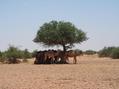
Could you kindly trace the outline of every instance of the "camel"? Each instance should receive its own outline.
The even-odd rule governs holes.
[[[47,50],[49,51],[43,50],[45,51],[38,51],[35,56],[36,57],[36,61],[35,59],[34,64],[52,64],[54,62],[55,54],[54,56],[54,51],[52,50]]]
[[[41,51],[37,52],[36,57],[36,61],[35,59],[34,64],[52,64],[56,63],[54,64],[60,63],[61,59],[66,59],[66,62],[69,61],[69,57],[73,57],[74,58],[73,63],[76,64],[77,62],[77,58],[76,57],[82,54],[82,51],[77,53],[76,51],[72,50],[67,51],[64,53],[63,51],[59,50],[58,51],[54,50],[50,50],[46,51]]]
[[[49,51],[45,51],[44,56],[44,60],[47,64],[47,62],[53,64],[54,62],[55,54],[54,56],[54,51],[52,50],[47,50]]]
[[[38,51],[35,56],[36,58],[34,62],[34,64],[44,64],[45,63],[44,60],[44,52],[46,51]]]
[[[74,58],[73,63],[76,64],[77,62],[77,58],[76,57],[80,55],[83,55],[83,52],[81,51],[80,50],[77,54],[77,52],[73,50],[68,50],[70,51],[66,51],[65,56],[68,61],[69,61],[69,57],[73,57]]]

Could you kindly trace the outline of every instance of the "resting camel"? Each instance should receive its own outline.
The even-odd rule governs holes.
[[[44,52],[46,51],[39,51],[35,54],[36,60],[35,58],[34,64],[44,64],[45,63],[44,58]]]
[[[52,64],[57,63],[55,64],[60,63],[61,60],[59,60],[63,58],[67,60],[65,61],[69,61],[68,57],[73,57],[74,58],[73,63],[75,63],[76,65],[77,61],[76,57],[80,55],[82,55],[82,50],[81,52],[77,52],[72,50],[67,51],[64,53],[63,51],[59,50],[55,51],[57,50],[50,50],[46,51],[40,51],[36,53],[36,61],[35,59],[34,64]]]
[[[56,50],[49,50],[45,52],[44,55],[45,59],[44,57],[44,62],[45,60],[47,64],[47,61],[51,61],[49,62],[51,63],[53,64],[56,63],[56,64],[60,62],[60,60],[62,57],[62,51]]]
[[[54,62],[54,57],[55,59],[54,51],[53,50],[49,50],[45,52],[44,55],[44,61],[47,62],[47,61],[51,63],[52,65]]]
[[[54,63],[57,56],[58,56],[57,51],[53,50],[47,50],[49,51],[45,50],[43,51],[38,51],[35,56],[36,58],[34,62],[34,64],[50,64]]]

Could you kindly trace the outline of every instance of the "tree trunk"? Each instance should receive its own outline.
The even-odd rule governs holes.
[[[62,55],[60,63],[61,62],[63,64],[67,64],[66,60],[67,60],[65,56],[66,52],[66,46],[65,45],[61,45],[63,46],[63,51],[61,55]]]

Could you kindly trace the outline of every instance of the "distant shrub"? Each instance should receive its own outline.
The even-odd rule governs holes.
[[[83,51],[79,49],[75,49],[75,53],[80,56],[81,55],[83,55]]]
[[[35,49],[32,53],[32,57],[36,57],[36,55],[38,51],[36,50]]]
[[[119,57],[119,47],[105,47],[101,50],[100,50],[98,54],[99,54],[99,57],[110,57],[114,59],[118,59]]]
[[[23,59],[32,58],[32,53],[29,52],[28,49],[25,49],[23,52]]]
[[[96,54],[98,52],[91,50],[87,50],[86,49],[85,54],[90,55]]]
[[[12,64],[13,62],[13,64],[18,63],[19,63],[18,58],[22,58],[21,57],[20,53],[21,54],[20,50],[16,47],[12,46],[10,46],[7,51],[4,52],[6,58],[5,59],[5,63],[7,63]]]
[[[104,47],[103,49],[98,52],[100,58],[101,57],[110,57],[111,54],[113,49],[115,49],[115,47]]]
[[[27,62],[27,58],[31,58],[32,57],[32,53],[30,53],[27,49],[23,50],[18,49],[18,48],[13,46],[9,46],[8,50],[3,52],[0,52],[0,62],[12,64],[13,63],[17,63],[21,62],[17,59],[22,59],[23,62]]]
[[[119,59],[119,47],[118,47],[114,49],[113,49],[111,54],[110,57],[114,59]]]
[[[10,46],[6,52],[7,55],[5,55],[9,58],[13,57],[16,58],[21,58],[21,54],[20,56],[21,52],[20,51],[17,47],[11,46]]]
[[[3,62],[3,58],[2,57],[3,54],[0,50],[0,62]]]
[[[7,59],[5,52],[1,52],[0,55],[0,62],[4,63],[3,62]]]
[[[0,50],[0,59],[2,56],[2,52]]]

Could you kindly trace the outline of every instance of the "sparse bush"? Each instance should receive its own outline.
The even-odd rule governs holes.
[[[3,61],[2,56],[2,52],[0,50],[0,62],[2,62]]]
[[[16,58],[20,58],[20,50],[16,47],[10,46],[8,50],[6,51],[7,55],[8,58],[12,57]]]
[[[0,50],[0,59],[2,56],[2,52]]]
[[[29,49],[25,49],[23,53],[24,53],[23,57],[24,59],[31,58],[32,58],[32,54],[27,50]]]
[[[100,50],[98,54],[99,54],[99,57],[110,57],[111,54],[113,49],[115,49],[115,47],[105,47],[101,50]]]
[[[8,50],[3,52],[0,51],[0,62],[12,64],[13,63],[17,63],[21,62],[17,59],[22,59],[23,62],[27,62],[28,60],[26,59],[31,58],[32,58],[32,53],[30,53],[27,49],[23,50],[18,49],[18,48],[13,46],[9,46]]]
[[[38,51],[36,50],[35,49],[32,53],[32,57],[36,57],[36,55]]]
[[[13,63],[19,63],[18,58],[23,59],[23,62],[27,62],[27,58],[31,58],[32,56],[32,55],[27,49],[23,50],[23,51],[17,48],[18,47],[10,46],[6,52],[5,51],[8,63],[11,63],[9,64]],[[17,62],[15,62],[15,61],[16,61]]]
[[[114,59],[118,59],[119,57],[119,47],[104,47],[103,49],[99,51],[99,57],[110,57]]]
[[[7,59],[6,54],[5,52],[1,52],[0,55],[1,53],[0,62],[4,63],[3,62]]]
[[[83,51],[79,49],[77,49],[76,48],[75,53],[79,55],[83,55]]]
[[[119,47],[118,47],[114,49],[113,49],[111,54],[110,57],[114,59],[119,59]]]
[[[12,46],[11,45],[5,53],[7,55],[5,55],[7,59],[4,61],[8,61],[5,63],[13,64],[11,63],[15,64],[13,63],[19,63],[18,58],[22,58],[21,57],[20,53],[21,54],[20,50],[16,47]]]
[[[91,50],[87,50],[86,49],[85,54],[90,55],[96,54],[96,51]]]

